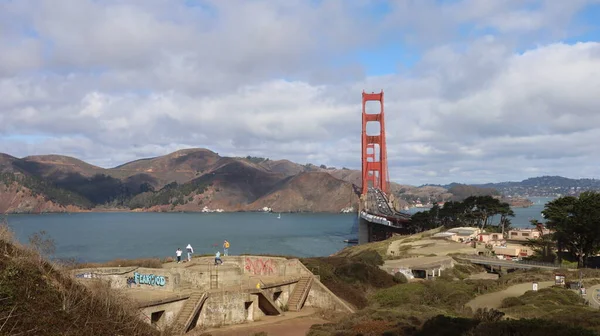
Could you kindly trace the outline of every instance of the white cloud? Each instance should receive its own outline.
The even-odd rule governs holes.
[[[102,166],[114,166],[129,160],[163,154],[185,147],[207,147],[225,155],[254,155],[342,167],[360,167],[360,92],[385,90],[390,177],[402,183],[482,182],[521,179],[537,173],[597,177],[600,150],[595,146],[600,120],[597,110],[600,81],[600,44],[592,42],[575,44],[547,43],[546,37],[568,35],[572,17],[585,1],[526,3],[519,1],[462,1],[438,7],[431,1],[397,1],[384,20],[357,15],[369,2],[324,1],[319,4],[303,1],[198,1],[199,6],[188,8],[181,3],[156,0],[123,3],[112,1],[31,1],[0,3],[1,48],[8,51],[0,56],[0,151],[19,156],[44,153],[59,153],[76,156]],[[420,37],[421,60],[406,73],[366,78],[360,64],[336,64],[340,54],[374,46],[391,33],[404,42]],[[500,32],[482,36],[458,34],[460,26],[466,24],[481,30],[491,28]],[[525,52],[514,51],[526,42]],[[36,32],[24,34],[24,26]]]

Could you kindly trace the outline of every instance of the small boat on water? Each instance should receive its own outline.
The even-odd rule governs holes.
[[[352,244],[358,244],[358,239],[348,239],[344,240],[345,243]]]
[[[279,212],[277,219],[281,219],[281,215]]]

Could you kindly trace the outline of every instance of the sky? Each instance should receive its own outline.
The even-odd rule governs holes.
[[[545,175],[600,179],[600,0],[185,0],[0,0],[0,151],[18,157],[41,154],[66,154],[107,169],[135,159],[164,155],[182,148],[203,147],[227,156],[256,156],[359,169],[361,160],[361,92],[384,92],[389,175],[392,181],[411,185],[514,181]],[[368,112],[379,109],[375,102],[367,104]]]

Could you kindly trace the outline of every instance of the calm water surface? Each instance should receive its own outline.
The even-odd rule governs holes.
[[[313,256],[327,256],[347,246],[343,241],[356,236],[356,214],[282,214],[281,219],[277,219],[277,214],[259,213],[81,213],[76,214],[16,215],[8,216],[9,224],[20,241],[26,242],[31,234],[44,230],[55,240],[57,258],[74,258],[79,261],[95,262],[123,258],[160,257],[173,256],[178,246],[183,250],[188,243],[192,244],[196,254],[211,254],[216,252],[215,245],[221,248],[224,238],[231,242],[230,254],[239,254],[243,253],[291,255],[300,257]]]
[[[289,255],[301,257],[314,256],[327,256],[347,246],[343,240],[357,237],[356,214],[282,214],[281,219],[277,219],[277,214],[257,213],[82,213],[78,214],[9,215],[9,224],[20,241],[25,242],[32,233],[44,230],[56,241],[56,258],[73,258],[79,261],[96,262],[122,258],[162,257],[173,256],[177,247],[184,249],[188,243],[192,244],[197,254],[211,254],[216,252],[216,246],[221,247],[224,239],[228,239],[231,243],[230,254],[268,254]],[[536,219],[543,221],[541,214],[545,203],[553,198],[530,198],[535,204],[528,208],[514,208],[515,216],[512,220],[513,227],[530,227],[529,220]],[[412,208],[411,213],[422,209]]]

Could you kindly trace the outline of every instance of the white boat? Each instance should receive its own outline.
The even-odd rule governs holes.
[[[281,214],[279,213],[277,218],[280,219],[281,219]]]

